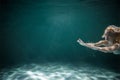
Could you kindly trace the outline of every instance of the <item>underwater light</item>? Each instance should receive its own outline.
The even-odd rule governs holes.
[[[41,65],[35,64],[32,64],[28,65],[24,65],[20,67],[12,69],[7,72],[1,72],[5,74],[2,75],[2,80],[120,80],[120,74],[113,72],[111,72],[111,71],[99,68],[95,68],[91,66],[90,67],[86,66],[79,66],[76,68],[75,66],[62,64],[53,64]]]

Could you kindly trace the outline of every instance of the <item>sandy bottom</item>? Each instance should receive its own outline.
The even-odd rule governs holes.
[[[75,66],[68,64],[52,64],[48,63],[50,64],[28,64],[17,67],[11,69],[7,69],[3,71],[1,76],[1,80],[120,80],[120,74],[113,72],[110,71],[105,69],[94,67],[88,65],[84,66],[80,65],[82,66]]]

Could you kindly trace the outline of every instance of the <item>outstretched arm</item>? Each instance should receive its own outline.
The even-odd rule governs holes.
[[[86,43],[84,42],[79,38],[77,41],[80,45],[90,48],[94,50],[96,50],[97,45],[96,47],[95,44],[96,43]],[[100,45],[101,43],[102,42],[97,43]]]
[[[98,46],[96,47],[101,46],[103,46],[101,45],[105,46],[109,43],[108,42],[107,40],[100,40],[99,42],[93,43],[85,43],[79,38],[77,41],[80,45],[85,46],[85,45],[94,46]]]
[[[114,44],[112,46],[104,47],[96,47],[97,50],[102,52],[109,53],[110,51],[110,53],[120,48],[120,44],[118,43]]]
[[[109,43],[108,42],[107,40],[101,40],[98,42],[93,44],[96,46],[103,46],[101,45],[105,46]]]
[[[118,43],[114,44],[111,46],[105,47],[101,47],[95,46],[95,43],[84,43],[81,39],[78,39],[77,41],[80,45],[90,48],[94,50],[96,50],[107,53],[112,52],[118,49],[119,47],[120,49],[120,44]],[[98,45],[99,44],[100,45],[106,42],[103,41],[99,41],[101,42],[96,43]]]

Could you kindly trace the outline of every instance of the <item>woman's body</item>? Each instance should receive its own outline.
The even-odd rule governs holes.
[[[100,42],[94,43],[85,43],[79,38],[77,41],[80,45],[90,48],[94,50],[97,50],[102,52],[109,53],[120,54],[120,28],[113,25],[108,26],[105,30],[105,31],[102,37],[102,38],[106,38],[103,40],[98,41]]]

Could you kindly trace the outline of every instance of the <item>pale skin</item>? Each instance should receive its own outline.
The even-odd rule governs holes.
[[[115,33],[117,33],[117,36],[118,34],[118,30],[116,31],[116,27],[114,27],[111,25],[107,27],[103,36],[101,36],[105,38],[105,40],[101,40],[95,43],[86,43],[81,39],[80,38],[76,41],[81,45],[87,47],[91,49],[100,51],[106,53],[111,53],[120,54],[120,52],[118,52],[120,49],[120,43],[118,42],[117,41],[116,39],[118,39],[118,37],[120,37],[120,36],[118,36],[117,37]],[[116,42],[114,41],[115,40],[116,40]],[[120,34],[120,31],[119,32]]]

